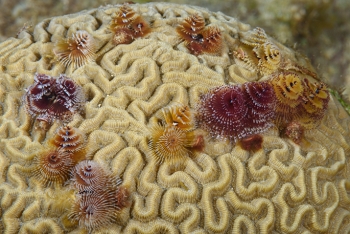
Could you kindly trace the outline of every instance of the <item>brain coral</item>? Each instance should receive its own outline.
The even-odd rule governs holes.
[[[167,163],[157,164],[149,146],[150,129],[162,114],[163,107],[169,108],[179,103],[187,105],[194,110],[202,94],[215,87],[250,81],[268,80],[271,73],[287,70],[297,73],[303,78],[317,79],[315,72],[305,57],[285,47],[264,33],[262,29],[254,30],[247,25],[221,13],[212,13],[202,8],[164,3],[152,3],[141,5],[132,3],[131,8],[149,23],[151,31],[147,36],[136,39],[129,44],[114,45],[111,40],[113,33],[109,30],[111,20],[121,6],[107,6],[70,15],[55,17],[44,21],[35,26],[33,32],[22,32],[18,38],[10,38],[0,44],[0,213],[0,233],[60,233],[64,232],[85,233],[75,220],[68,217],[74,200],[74,194],[67,185],[44,186],[35,176],[28,176],[38,154],[62,126],[57,120],[46,130],[40,129],[26,112],[22,98],[26,88],[33,84],[35,72],[56,77],[63,73],[82,86],[87,99],[83,112],[76,114],[68,125],[79,129],[87,137],[86,150],[89,158],[110,169],[114,176],[122,178],[124,186],[130,189],[130,205],[116,214],[114,223],[95,231],[106,233],[334,233],[346,233],[350,231],[350,117],[335,99],[331,96],[326,112],[319,125],[313,129],[305,130],[305,143],[299,145],[287,138],[274,126],[262,134],[262,149],[254,152],[243,150],[240,145],[233,142],[207,138],[203,152],[198,152],[178,169]],[[192,55],[176,31],[176,27],[194,13],[205,18],[206,26],[214,26],[221,30],[223,47],[219,54]],[[53,52],[55,44],[63,38],[68,38],[80,30],[85,30],[95,39],[96,59],[78,68],[71,66],[67,68],[56,60]]]

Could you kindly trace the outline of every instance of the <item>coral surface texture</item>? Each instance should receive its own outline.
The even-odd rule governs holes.
[[[214,13],[200,7],[163,3],[131,4],[107,6],[74,14],[47,19],[33,27],[33,31],[22,31],[17,38],[10,38],[0,44],[0,233],[327,233],[350,233],[350,117],[334,97],[330,95],[306,57],[284,46],[269,36],[260,28],[253,28],[221,13]],[[108,176],[108,184],[123,194],[101,196],[89,200],[89,190],[73,190],[78,179],[67,174],[50,180],[51,172],[42,180],[46,162],[54,164],[67,146],[53,139],[75,139],[84,145],[76,159],[62,162],[73,169],[73,161],[92,160],[91,165],[98,164]],[[84,94],[78,107],[64,106],[74,110],[67,119],[40,117],[47,112],[36,114],[30,108],[44,96],[47,103],[56,103],[57,94],[43,90],[46,86],[37,80],[41,77],[69,77],[69,82],[63,90],[82,90]],[[229,130],[230,124],[220,130],[203,116],[208,112],[215,118],[217,110],[228,108],[235,111],[220,113],[226,117],[238,116],[247,102],[256,108],[247,110],[248,116],[234,122],[236,128]],[[243,102],[229,94],[225,85],[234,90],[245,90]],[[73,49],[80,56],[78,62],[62,62],[62,49],[67,49],[67,59],[74,59]],[[271,79],[273,84],[267,94],[278,99],[272,103],[262,98]],[[102,200],[106,198],[118,202],[118,210],[112,213],[107,210],[114,205]],[[204,102],[217,92],[224,97],[215,97],[212,108]],[[181,106],[177,122],[170,115],[176,106]],[[251,133],[258,134],[245,144],[239,142]],[[181,159],[167,160],[168,152]],[[69,104],[70,93],[66,91],[62,95]],[[258,125],[257,129],[245,128],[239,121],[250,126]],[[59,79],[49,81],[61,88]],[[274,107],[280,116],[275,118],[271,111]],[[105,207],[103,211],[83,207]],[[188,126],[181,120],[193,118]],[[88,58],[84,60],[84,48],[88,50]],[[32,97],[26,99],[26,93],[35,93]],[[171,153],[170,146],[180,150]],[[234,129],[245,129],[240,134]],[[257,140],[259,147],[251,146]],[[59,148],[49,152],[55,145]],[[226,121],[224,117],[217,122]],[[67,136],[76,134],[77,138]]]

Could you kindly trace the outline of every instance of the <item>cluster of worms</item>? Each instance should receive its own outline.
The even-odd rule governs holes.
[[[112,175],[103,168],[97,162],[87,160],[86,137],[84,133],[77,128],[65,125],[58,129],[54,136],[48,139],[46,149],[38,153],[34,160],[32,169],[30,169],[31,175],[37,178],[39,182],[45,186],[64,185],[69,181],[76,194],[74,203],[71,208],[70,219],[77,221],[79,225],[89,230],[94,230],[105,225],[112,223],[116,218],[119,211],[128,205],[129,190],[125,187],[120,185],[122,180],[118,179],[113,179]],[[63,75],[61,75],[57,78],[42,74],[35,74],[34,79],[34,84],[27,89],[23,99],[24,99],[27,112],[38,120],[50,123],[56,119],[60,121],[67,122],[71,120],[73,115],[82,109],[85,99],[82,88],[72,80]]]
[[[221,86],[210,90],[207,94],[202,95],[197,110],[196,118],[199,125],[210,132],[211,135],[216,138],[225,138],[236,141],[262,132],[275,125],[280,129],[284,129],[287,136],[297,143],[301,143],[302,131],[312,129],[318,126],[327,108],[329,98],[329,94],[325,85],[321,82],[312,82],[308,79],[303,77],[299,74],[292,72],[280,72],[271,75],[270,80],[259,82],[249,82],[242,84]]]
[[[256,151],[261,149],[263,140],[261,133],[274,126],[282,130],[284,134],[298,144],[301,142],[305,130],[313,129],[318,126],[327,108],[329,97],[326,85],[308,77],[316,78],[316,74],[303,67],[285,60],[278,46],[269,40],[263,29],[258,28],[241,34],[239,45],[234,49],[233,54],[236,63],[267,78],[265,81],[215,87],[202,95],[194,113],[187,105],[177,104],[162,109],[163,119],[151,127],[149,146],[157,163],[169,162],[177,166],[198,152],[202,152],[205,144],[203,135],[197,133],[196,128],[200,127],[208,131],[213,138],[228,139],[236,142],[246,151]],[[62,185],[69,181],[70,186],[75,192],[75,200],[68,217],[90,231],[111,224],[121,210],[129,205],[129,190],[121,185],[122,181],[96,162],[86,158],[86,137],[79,129],[63,125],[48,142],[48,148],[38,154],[34,161],[33,175],[39,179],[46,187],[56,183]],[[49,124],[56,120],[66,123],[72,120],[73,116],[81,110],[86,100],[81,86],[63,74],[57,77],[37,73],[34,77],[34,84],[27,88],[23,98],[27,112],[38,120]],[[189,52],[197,56],[204,53],[219,54],[223,47],[222,34],[218,26],[207,25],[204,18],[198,14],[193,14],[183,20],[176,28],[176,32],[184,43]],[[86,31],[78,29],[71,37],[59,40],[55,45],[54,52],[58,60],[65,66],[80,67],[95,60],[96,44],[95,39]],[[151,33],[152,29],[149,23],[140,15],[125,3],[113,16],[108,29],[112,34],[111,41],[113,45],[132,43],[135,39],[143,37]]]
[[[65,122],[71,121],[73,115],[81,110],[83,105],[85,102],[85,97],[82,88],[76,83],[74,81],[63,74],[56,78],[43,74],[36,73],[34,77],[34,84],[28,87],[23,98],[28,113],[36,117],[37,120],[43,121],[49,123],[56,119]]]
[[[216,26],[206,26],[204,18],[197,13],[186,18],[177,26],[176,31],[181,39],[183,40],[190,53],[197,55],[205,53],[214,54],[218,54],[222,48],[222,35],[220,29]],[[84,30],[78,30],[69,37],[58,40],[55,44],[53,51],[58,61],[66,67],[71,65],[76,68],[80,67],[95,60],[96,45],[96,41],[91,34]],[[140,15],[136,12],[127,4],[123,4],[112,17],[109,27],[109,31],[112,33],[111,42],[115,45],[132,43],[135,39],[144,37],[151,33],[152,29],[149,23]]]
[[[240,38],[239,43],[237,47],[233,52],[234,58],[236,63],[250,71],[252,71],[262,76],[266,76],[270,75],[279,71],[285,71],[292,70],[302,74],[304,74],[317,79],[316,73],[300,65],[296,62],[290,60],[290,56],[286,56],[280,49],[277,44],[270,39],[262,28],[257,27],[255,29],[245,32],[240,33]]]
[[[176,164],[185,161],[188,157],[192,156],[194,152],[203,150],[204,144],[203,136],[195,134],[194,129],[194,119],[190,109],[187,105],[177,104],[170,107],[162,109],[165,123],[156,125],[151,128],[151,134],[150,147],[154,153],[157,163],[161,163],[165,161]]]
[[[36,177],[44,186],[50,186],[56,184],[63,185],[69,182],[70,186],[75,192],[75,198],[69,214],[70,219],[78,222],[80,226],[90,230],[95,230],[103,226],[113,223],[118,213],[122,209],[128,206],[129,192],[125,186],[121,186],[122,181],[112,176],[112,174],[96,162],[91,160],[86,160],[85,135],[78,129],[73,127],[65,126],[60,128],[54,136],[48,140],[47,147],[49,148],[38,154],[34,161],[34,169],[31,174]]]

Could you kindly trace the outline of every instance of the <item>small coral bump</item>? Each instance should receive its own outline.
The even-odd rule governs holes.
[[[61,120],[67,122],[71,120],[73,115],[79,111],[80,111],[85,101],[85,97],[81,86],[75,83],[74,81],[62,74],[57,79],[44,74],[40,74],[36,73],[34,77],[34,84],[27,88],[23,98],[24,100],[27,112],[39,120],[51,123],[55,119]]]
[[[130,197],[130,193],[129,189],[125,186],[118,186],[118,187],[116,190],[115,194],[116,210],[119,211],[120,211],[125,208],[129,206],[130,204],[130,200],[129,202]]]
[[[294,122],[290,122],[284,130],[284,134],[289,138],[295,143],[300,145],[300,144],[302,141],[304,134],[304,128],[300,123],[293,121]]]
[[[63,39],[59,40],[55,45],[54,52],[60,62],[66,67],[72,65],[77,68],[94,61],[95,54],[96,48],[95,44],[94,39],[89,33],[83,30],[79,30],[73,34],[71,38]]]
[[[64,151],[60,149],[50,149],[43,152],[38,155],[34,162],[35,166],[34,172],[34,176],[38,178],[45,186],[53,184],[62,184],[69,179],[70,170],[72,169],[73,163],[68,152]]]
[[[149,25],[143,18],[143,17],[136,13],[133,9],[128,6],[128,4],[124,4],[112,19],[110,25],[109,30],[114,34],[112,38],[112,43],[116,45],[121,44],[127,44],[131,43],[134,39],[146,36],[152,31]]]
[[[178,104],[165,108],[162,109],[163,115],[165,119],[166,124],[175,126],[183,130],[192,130],[194,127],[194,121],[191,110],[190,110],[189,106],[181,104]]]
[[[132,30],[131,30],[127,28],[116,28],[118,29],[114,30],[114,34],[112,39],[112,43],[115,45],[122,44],[130,44],[134,39],[133,35]]]
[[[194,134],[191,132],[185,131],[177,127],[172,125],[164,126],[157,125],[151,128],[151,134],[150,147],[156,159],[157,163],[162,163],[163,161],[178,162],[179,160],[183,160],[190,156],[191,152],[188,148],[192,145],[194,138]]]
[[[240,85],[230,85],[217,87],[202,95],[197,109],[197,113],[196,117],[198,125],[209,131],[210,135],[215,138],[226,138],[235,141],[242,138],[265,131],[272,126],[272,120],[273,114],[268,114],[274,111],[273,109],[275,101],[272,90],[267,83],[251,82],[250,84]]]
[[[196,135],[194,140],[190,148],[192,150],[190,151],[198,152],[202,152],[204,150],[205,144],[204,136],[202,135]]]
[[[253,152],[257,152],[258,150],[262,149],[263,138],[260,134],[256,134],[244,138],[239,141],[238,144],[243,149],[247,151]]]
[[[96,230],[102,227],[108,226],[114,222],[116,209],[115,200],[113,196],[114,194],[109,191],[104,191],[97,194],[93,194],[88,196],[83,196],[77,195],[68,217],[73,220],[78,221],[80,226],[90,231]]]
[[[96,193],[101,190],[104,190],[110,188],[108,187],[114,184],[111,181],[112,178],[108,172],[98,163],[94,161],[90,160],[85,160],[78,163],[71,172],[71,177],[72,187],[81,195],[88,195]]]

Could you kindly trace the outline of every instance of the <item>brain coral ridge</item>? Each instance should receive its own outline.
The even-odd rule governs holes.
[[[166,3],[128,4],[128,7],[151,28],[148,34],[140,37],[133,37],[129,44],[114,43],[111,22],[123,5],[109,5],[75,14],[47,19],[35,26],[32,32],[22,31],[17,38],[10,38],[0,44],[0,209],[0,233],[86,233],[86,229],[78,222],[78,212],[69,213],[76,195],[66,183],[44,186],[36,177],[28,177],[28,170],[35,167],[40,152],[44,152],[47,143],[55,145],[52,140],[63,126],[55,116],[45,130],[35,125],[32,116],[27,113],[26,102],[35,102],[35,98],[23,102],[23,96],[34,83],[35,73],[58,78],[62,73],[80,87],[86,101],[65,121],[81,135],[85,145],[84,150],[89,159],[107,169],[116,178],[122,178],[122,186],[130,191],[130,205],[112,214],[108,209],[112,204],[106,206],[107,219],[94,221],[91,227],[95,233],[305,233],[350,233],[350,199],[349,194],[350,162],[350,118],[341,105],[331,96],[324,97],[325,92],[313,68],[305,57],[284,46],[266,34],[262,28],[254,29],[234,18],[198,7]],[[283,135],[275,125],[261,134],[261,149],[248,151],[231,141],[211,139],[204,134],[205,146],[202,152],[195,152],[179,168],[168,162],[158,163],[150,147],[151,129],[164,114],[171,113],[173,107],[180,103],[194,111],[202,96],[217,87],[226,86],[244,87],[253,92],[246,82],[266,82],[282,72],[291,72],[297,74],[301,81],[310,80],[308,84],[314,92],[308,92],[310,99],[297,105],[318,121],[318,125],[304,129],[302,143],[298,144]],[[220,30],[222,47],[214,53],[192,54],[187,43],[181,38],[176,29],[184,20],[193,15],[204,17],[205,27]],[[93,37],[95,54],[86,63],[66,67],[57,58],[53,51],[58,42],[68,39],[78,31],[84,31]],[[310,124],[301,114],[301,123]],[[325,111],[321,117],[317,115],[323,107]],[[89,203],[89,199],[84,199],[81,204]],[[166,117],[168,121],[174,121],[174,117]],[[280,85],[286,89],[282,81],[275,86]],[[34,114],[41,118],[42,112]]]

